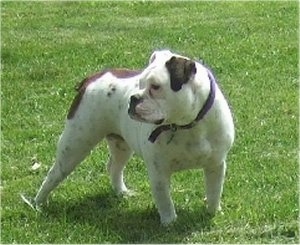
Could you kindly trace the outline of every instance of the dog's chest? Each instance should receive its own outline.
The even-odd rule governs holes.
[[[202,168],[211,161],[212,157],[212,150],[211,142],[204,137],[200,136],[196,137],[196,136],[192,137],[192,136],[179,137],[178,135],[174,135],[170,134],[165,138],[172,137],[164,144],[160,144],[160,152],[163,152],[163,158],[165,162],[167,168],[171,170],[172,172],[187,169]]]

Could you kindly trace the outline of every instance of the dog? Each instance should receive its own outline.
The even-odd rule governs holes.
[[[134,152],[143,158],[147,168],[154,200],[160,216],[161,223],[165,225],[169,224],[175,220],[177,216],[170,193],[170,177],[174,172],[186,169],[196,169],[200,168],[204,170],[207,210],[211,215],[220,209],[220,200],[222,192],[226,168],[226,157],[234,141],[234,125],[232,115],[227,102],[219,88],[215,78],[210,69],[201,63],[167,50],[158,50],[151,54],[148,66],[143,70],[113,69],[103,71],[83,80],[77,88],[78,92],[73,101],[67,116],[66,124],[57,146],[56,161],[49,171],[34,199],[34,204],[37,209],[46,200],[50,192],[62,182],[102,139],[106,138],[109,147],[110,157],[107,166],[113,189],[118,193],[129,193],[123,179],[123,170],[127,162]]]

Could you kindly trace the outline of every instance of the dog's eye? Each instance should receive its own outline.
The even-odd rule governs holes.
[[[159,90],[160,88],[160,86],[155,84],[151,84],[150,88],[153,90]]]

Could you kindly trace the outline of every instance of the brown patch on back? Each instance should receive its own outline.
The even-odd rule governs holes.
[[[95,81],[101,77],[105,74],[109,72],[116,77],[121,79],[133,77],[141,73],[142,72],[137,70],[121,69],[107,69],[105,70],[97,73],[91,76],[86,78],[79,83],[79,84],[75,86],[75,90],[78,92],[73,101],[67,115],[67,119],[72,119],[74,116],[78,108],[85,91],[89,84],[90,84]]]
[[[122,69],[111,69],[113,70],[109,70],[107,71],[111,73],[116,77],[122,79],[133,77],[138,75],[142,72],[139,70]]]
[[[67,115],[67,119],[69,119],[73,118],[78,107],[85,91],[88,85],[96,80],[102,76],[106,73],[106,71],[102,71],[84,79],[80,83],[75,86],[75,90],[78,92],[73,101]]]

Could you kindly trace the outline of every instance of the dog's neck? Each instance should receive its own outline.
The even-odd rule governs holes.
[[[199,112],[196,118],[190,123],[185,125],[181,125],[173,124],[162,125],[153,130],[148,139],[150,142],[154,143],[158,137],[162,132],[171,130],[172,132],[176,132],[177,130],[184,129],[189,129],[195,127],[198,122],[204,118],[204,117],[209,111],[214,103],[216,90],[216,82],[214,77],[211,71],[207,68],[208,75],[210,82],[210,91],[208,96],[203,106]]]

